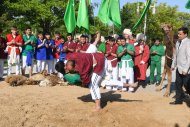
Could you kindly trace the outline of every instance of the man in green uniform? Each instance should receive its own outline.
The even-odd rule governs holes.
[[[160,39],[156,39],[155,42],[155,44],[151,47],[150,52],[151,57],[150,72],[150,84],[154,84],[154,75],[155,69],[157,70],[156,83],[156,85],[159,85],[161,80],[161,59],[165,52],[164,48],[162,44],[160,44]]]
[[[64,75],[64,79],[71,85],[81,85],[81,81],[80,76],[78,73],[68,73]]]
[[[106,52],[106,47],[105,42],[99,42],[99,44],[97,46],[97,52],[104,53]]]
[[[23,36],[24,44],[22,56],[22,64],[23,62],[22,71],[22,75],[25,75],[25,72],[26,66],[29,67],[29,77],[33,76],[32,75],[33,60],[34,50],[35,44],[36,46],[37,41],[34,35],[32,34],[31,27],[27,27],[25,30],[25,34]]]
[[[134,83],[134,70],[133,72],[134,63],[132,57],[133,57],[135,53],[135,49],[133,45],[126,43],[126,39],[122,37],[120,38],[121,42],[121,46],[118,47],[118,51],[117,53],[119,58],[120,56],[121,60],[119,64],[119,71],[120,75],[119,73],[120,78],[123,83],[132,84]],[[129,87],[128,91],[133,92],[134,90],[134,88],[133,87]],[[123,89],[123,91],[126,91],[126,89]]]

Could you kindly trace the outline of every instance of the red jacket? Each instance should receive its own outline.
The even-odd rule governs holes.
[[[68,55],[67,60],[74,60],[76,62],[76,66],[75,67],[76,71],[78,71],[81,77],[82,83],[84,85],[88,85],[91,81],[92,72],[93,73],[97,73],[95,74],[101,75],[103,73],[104,69],[104,63],[105,61],[104,54],[100,53],[91,53],[93,54],[87,53],[73,53]],[[96,59],[97,63],[95,67],[93,69],[93,55],[95,59]]]
[[[17,34],[15,38],[11,35],[13,34],[8,34],[6,37],[7,43],[13,41],[11,40],[15,40],[15,42],[19,42],[17,43],[23,44],[23,40],[21,35]],[[11,50],[11,47],[13,47],[17,47],[16,50],[16,54],[19,55],[20,53],[19,46],[18,46],[15,44],[14,44],[9,45],[11,46],[9,49],[8,47],[8,55],[10,55]]]
[[[149,46],[145,44],[143,47],[143,49],[144,49],[142,54],[139,53],[140,49],[140,45],[135,46],[135,57],[134,61],[135,67],[135,78],[137,78],[137,80],[146,80],[146,73],[148,65],[149,57],[150,57],[150,53]],[[141,61],[143,61],[146,63],[144,64],[140,64]]]
[[[117,54],[118,46],[117,44],[113,44],[113,46],[111,46],[108,42],[106,45],[106,53],[112,52],[111,53]],[[113,60],[112,63],[111,61],[112,67],[116,67],[118,62],[117,57],[115,57],[111,55],[110,55],[105,58],[109,59],[107,60]],[[112,59],[117,59],[115,60]]]
[[[56,49],[53,50],[54,56],[54,58],[59,59],[60,55],[60,53],[56,51]],[[59,40],[54,40],[56,48],[57,47],[61,44],[61,39],[57,39]]]
[[[76,50],[76,46],[78,45],[74,42],[68,42],[68,41],[64,43],[64,47],[65,47]],[[66,58],[67,60],[67,56],[72,53],[74,52],[67,51],[66,54]]]
[[[6,40],[4,38],[0,37],[0,59],[7,59],[7,54],[3,51],[6,49],[7,43],[6,45]]]
[[[79,49],[83,51],[87,51],[87,50],[89,46],[89,44],[87,43],[83,44],[79,43],[76,45],[76,49]]]

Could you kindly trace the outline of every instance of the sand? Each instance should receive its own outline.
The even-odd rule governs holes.
[[[89,89],[79,87],[75,86],[60,86],[50,87],[28,86],[11,87],[4,82],[0,82],[0,127],[175,127],[173,126],[187,127],[190,123],[190,109],[185,102],[183,105],[173,106],[169,105],[169,102],[173,101],[174,93],[168,98],[163,97],[163,92],[147,91],[150,89],[141,89],[135,93],[119,92],[113,92],[101,89],[102,95],[102,103],[103,109],[99,112],[91,112],[94,105],[89,94]]]

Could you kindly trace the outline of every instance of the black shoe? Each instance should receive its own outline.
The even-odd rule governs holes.
[[[0,81],[4,81],[4,78],[0,78]]]
[[[144,80],[140,80],[139,82],[139,86],[140,85],[144,88],[146,88],[146,82]]]
[[[148,85],[153,85],[155,83],[151,81],[150,82],[149,80]]]
[[[190,102],[190,96],[188,94],[184,94],[183,99],[184,102]]]
[[[173,101],[175,102],[170,102],[171,105],[180,105],[184,103],[181,101]]]

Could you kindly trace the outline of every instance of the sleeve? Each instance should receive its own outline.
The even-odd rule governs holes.
[[[71,53],[73,54],[68,54],[67,56],[67,60],[75,60],[75,62],[78,55],[75,53]]]
[[[100,52],[105,53],[106,51],[106,45],[102,43],[101,43],[98,49]]]
[[[23,41],[26,42],[27,40],[26,36],[24,34],[23,36]]]
[[[17,41],[21,44],[23,44],[23,39],[21,35],[19,35],[19,40]]]
[[[137,47],[135,47],[135,56],[139,56],[140,55],[139,51]]]
[[[185,54],[187,59],[187,63],[184,69],[183,68],[183,72],[188,73],[188,72],[190,68],[190,49],[189,51],[190,47],[190,42],[187,42],[186,50],[186,54]]]
[[[116,54],[117,54],[118,46],[115,46],[113,53]]]
[[[7,35],[6,38],[7,43],[11,41],[9,37],[9,35]]]
[[[5,38],[1,38],[2,40],[2,42],[4,46],[0,48],[6,49],[5,48],[7,47],[6,39]]]
[[[33,40],[36,45],[37,43],[37,39],[34,35],[33,37]]]
[[[143,60],[146,64],[148,61],[150,56],[150,52],[149,47],[147,44],[144,48],[144,54],[143,52],[142,62]]]
[[[68,47],[68,43],[67,42],[64,43],[64,47]],[[54,42],[55,43],[55,42]],[[55,44],[56,45],[56,44]]]
[[[61,47],[60,43],[58,46],[58,49],[62,48]]]
[[[69,84],[76,85],[80,83],[81,82],[80,75],[76,73],[77,74],[73,74],[67,73],[69,74],[65,74],[64,77],[66,81],[68,81]]]
[[[102,44],[102,52],[105,53],[106,52],[106,48],[105,44]]]
[[[50,44],[51,42],[51,46],[55,46],[55,44],[53,40],[51,40]]]
[[[76,44],[75,50],[76,49],[80,49],[80,47],[81,49],[80,44]]]
[[[175,68],[176,66],[176,59],[177,61],[176,56],[176,48],[173,53],[173,57],[172,68]],[[176,46],[177,48],[177,43]]]
[[[40,43],[38,39],[37,38],[36,45],[37,47]]]
[[[150,49],[150,53],[151,55],[153,51],[153,47],[154,47],[153,45]]]
[[[162,44],[157,52],[159,56],[163,56],[165,52],[164,47],[163,48]]]
[[[119,46],[117,52],[117,54],[120,54],[122,52],[122,48],[123,47]]]
[[[134,46],[130,44],[129,48],[127,49],[130,51],[136,52],[135,51],[135,47]]]
[[[73,48],[75,51],[77,44],[73,42],[72,46],[72,50]]]

